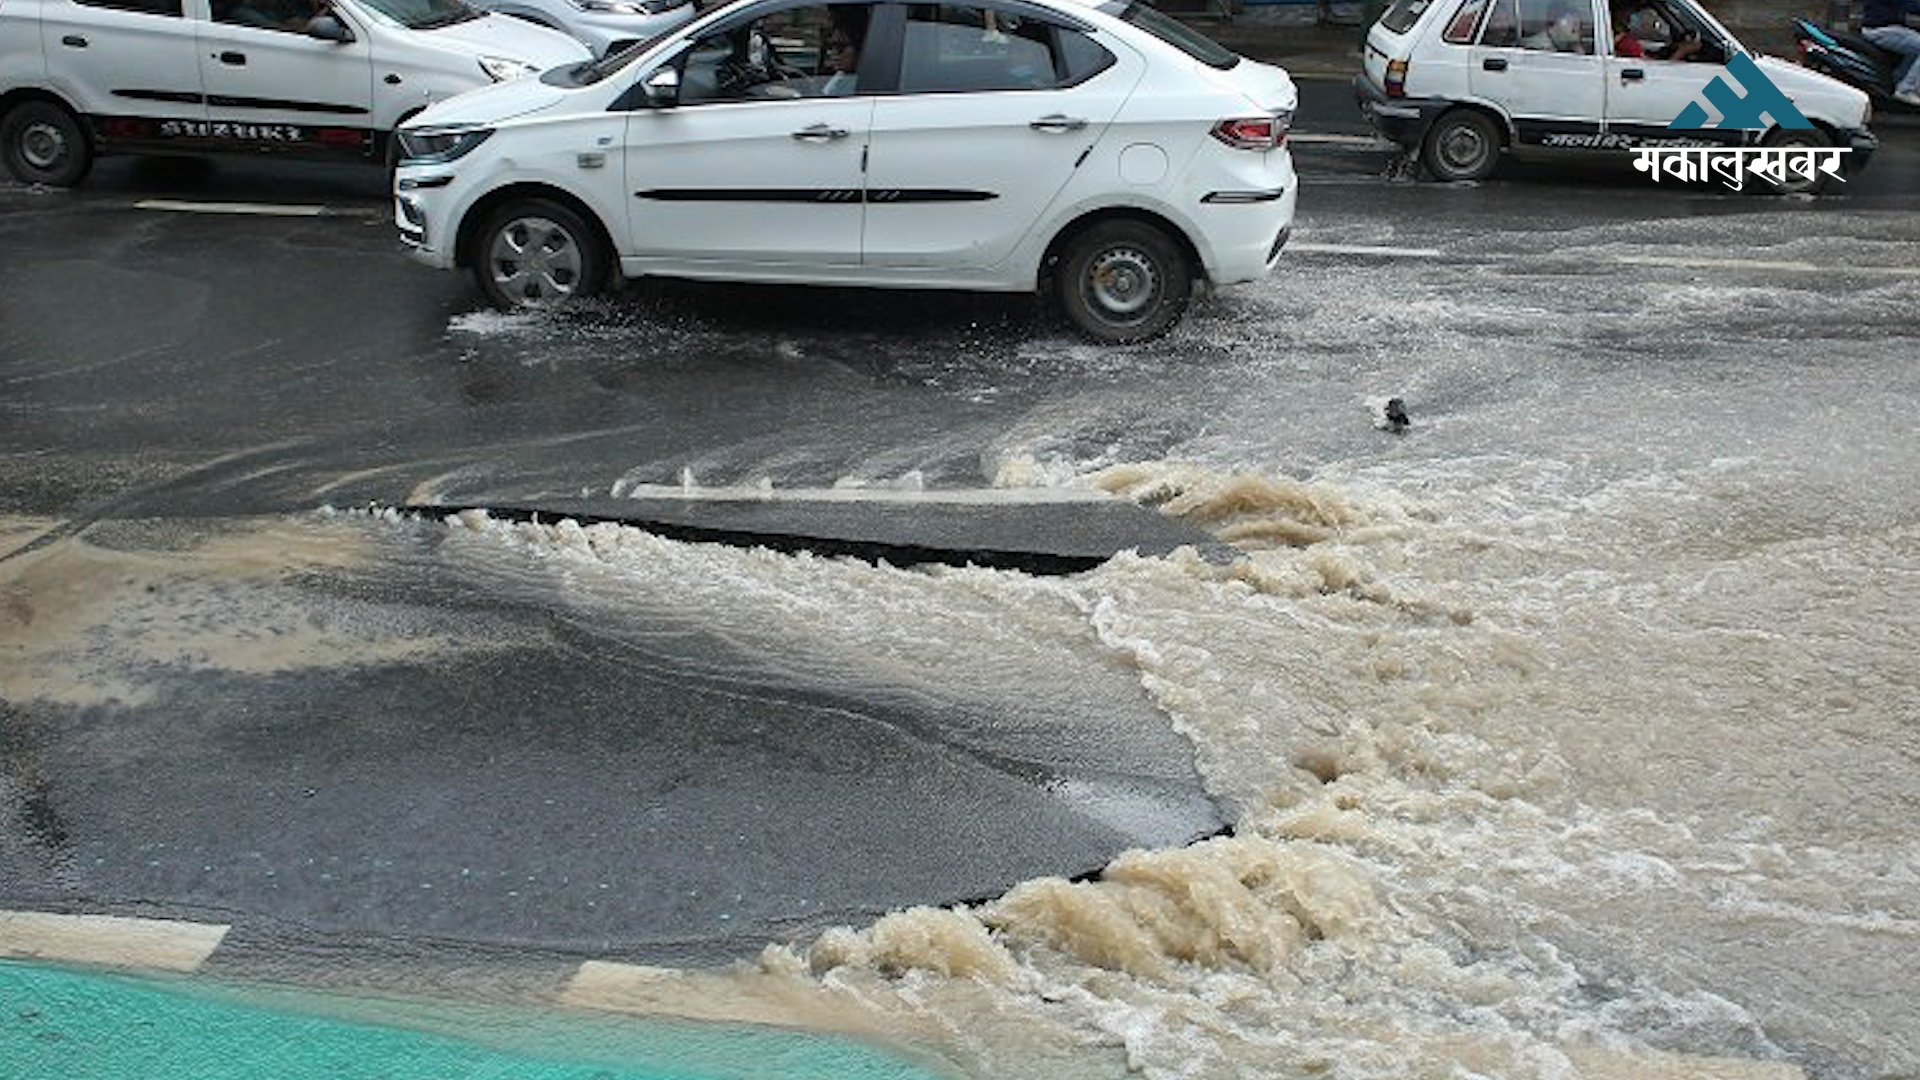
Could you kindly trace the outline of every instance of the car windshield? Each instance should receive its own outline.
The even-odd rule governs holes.
[[[1147,5],[1136,1],[1128,5],[1119,13],[1118,17],[1179,49],[1195,60],[1221,70],[1230,69],[1238,63],[1240,56],[1195,30]]]
[[[433,29],[478,18],[485,14],[461,0],[359,0],[360,4],[376,15],[398,25],[415,30]]]
[[[623,69],[667,40],[683,32],[684,27],[676,27],[653,37],[614,51],[597,60],[588,61],[558,70],[552,80],[573,86],[592,85]]]

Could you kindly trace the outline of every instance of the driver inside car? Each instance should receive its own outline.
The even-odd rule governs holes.
[[[1612,50],[1616,57],[1684,61],[1696,55],[1702,48],[1702,41],[1697,35],[1689,34],[1670,44],[1658,45],[1651,51],[1647,50],[1640,37],[1640,25],[1657,18],[1650,7],[1628,3],[1613,6],[1613,27],[1616,33]]]

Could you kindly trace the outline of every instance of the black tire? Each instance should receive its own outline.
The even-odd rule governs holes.
[[[1831,147],[1831,141],[1822,130],[1816,127],[1804,129],[1776,128],[1762,140],[1762,146],[1771,149],[1819,149]],[[1778,195],[1803,195],[1816,196],[1826,189],[1831,179],[1829,175],[1819,174],[1812,181],[1797,176],[1783,183],[1766,183],[1756,190]]]
[[[554,200],[533,198],[509,201],[489,212],[476,235],[471,253],[471,268],[479,289],[500,310],[553,306],[600,293],[607,285],[613,258],[600,232],[573,210]],[[537,251],[541,257],[523,262],[512,257],[515,251]]]
[[[1054,281],[1057,300],[1067,316],[1084,335],[1100,344],[1123,345],[1147,341],[1167,333],[1182,317],[1191,296],[1194,269],[1184,247],[1161,227],[1138,220],[1115,220],[1098,223],[1072,237],[1062,251]]]
[[[1421,160],[1431,177],[1444,182],[1476,181],[1485,179],[1493,173],[1499,161],[1503,140],[1499,126],[1491,116],[1476,109],[1455,109],[1444,114],[1431,125],[1422,143]]]
[[[18,104],[0,119],[0,154],[8,171],[21,182],[56,187],[71,187],[81,182],[90,170],[94,155],[91,138],[77,116],[61,105],[41,99]]]

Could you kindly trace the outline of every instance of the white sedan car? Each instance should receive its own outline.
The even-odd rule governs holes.
[[[660,39],[607,57],[475,92],[432,108],[404,129],[395,195],[397,227],[418,260],[439,268],[469,267],[483,292],[500,307],[548,303],[599,291],[620,274],[740,281],[1006,291],[1049,290],[1089,337],[1119,344],[1160,335],[1182,315],[1196,278],[1218,285],[1258,280],[1270,271],[1288,237],[1298,188],[1285,140],[1297,93],[1285,71],[1237,56],[1136,1],[1012,0],[913,5],[875,0],[737,0]]]

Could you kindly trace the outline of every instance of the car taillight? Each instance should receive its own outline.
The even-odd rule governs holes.
[[[1276,114],[1223,120],[1214,125],[1210,134],[1230,147],[1260,151],[1271,150],[1284,143],[1290,124],[1292,112],[1282,112]]]
[[[1385,73],[1384,88],[1385,92],[1388,96],[1399,97],[1405,95],[1405,84],[1409,68],[1407,60],[1397,59],[1389,62]]]

